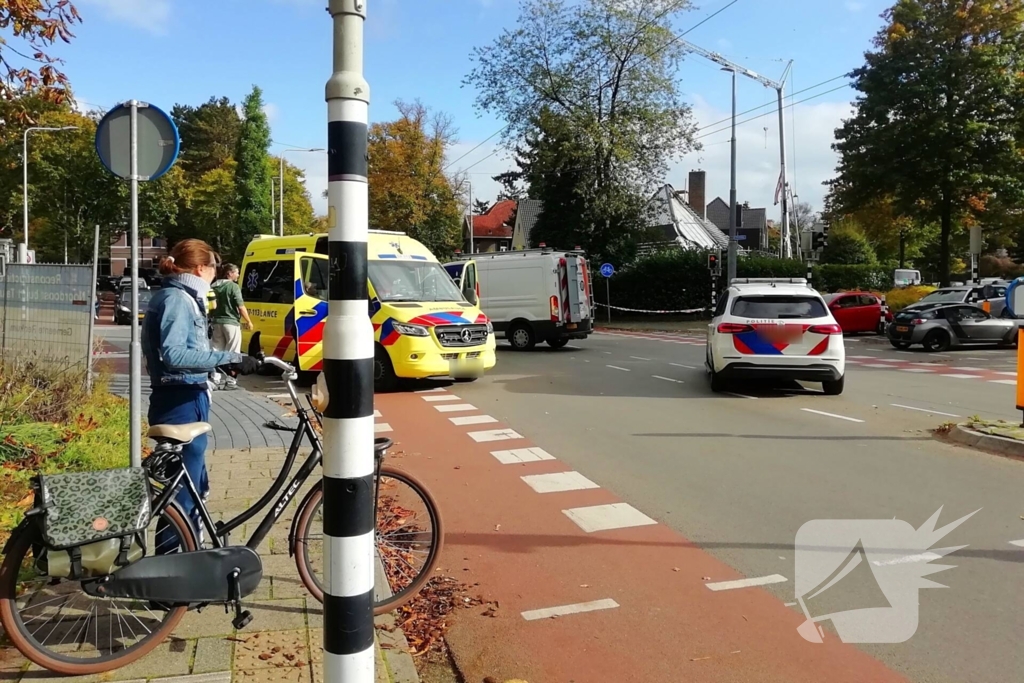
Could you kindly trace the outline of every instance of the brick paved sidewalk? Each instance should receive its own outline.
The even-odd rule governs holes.
[[[143,659],[123,669],[96,676],[74,678],[82,682],[155,680],[161,683],[322,683],[322,612],[320,604],[308,594],[299,579],[294,559],[288,555],[287,538],[297,504],[315,480],[309,481],[258,549],[263,561],[264,577],[258,589],[243,602],[255,617],[249,627],[236,632],[231,625],[232,617],[213,605],[200,613],[188,612],[171,637]],[[258,499],[268,489],[284,457],[283,449],[221,449],[207,453],[212,489],[208,505],[215,520],[233,517]],[[399,631],[378,630],[377,683],[415,683],[419,680],[404,638]],[[12,648],[0,649],[0,680],[29,682],[41,678],[60,678],[29,664]],[[263,519],[265,511],[246,524],[231,540],[235,543],[243,543]],[[391,616],[378,618],[378,625],[392,625]]]
[[[261,395],[240,388],[232,391],[213,391],[210,415],[210,423],[213,428],[210,439],[209,449],[279,448],[286,449],[290,444],[293,433],[269,429],[263,425],[269,421],[276,421],[294,427],[298,420],[286,416],[288,409]],[[129,389],[127,375],[113,375],[110,386],[110,392],[127,398]],[[148,409],[148,399],[151,392],[147,378],[142,384],[143,419]]]

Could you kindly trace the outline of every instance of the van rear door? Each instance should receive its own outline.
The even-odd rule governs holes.
[[[566,261],[566,276],[568,281],[569,323],[579,323],[591,317],[591,310],[589,298],[589,277],[584,259],[580,257],[568,257]]]
[[[452,278],[456,285],[459,287],[467,301],[474,305],[478,306],[480,302],[480,291],[477,266],[475,260],[464,261],[444,264],[444,268]]]

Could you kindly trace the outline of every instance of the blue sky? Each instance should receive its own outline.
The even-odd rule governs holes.
[[[168,109],[175,103],[198,104],[215,95],[240,100],[255,83],[263,87],[274,140],[298,147],[323,147],[326,140],[326,112],[322,88],[331,71],[331,22],[323,0],[74,0],[84,19],[72,44],[58,49],[78,98],[92,107],[106,107],[134,97]],[[474,110],[474,92],[461,86],[472,47],[489,43],[505,27],[513,26],[519,10],[517,0],[367,0],[369,16],[366,28],[366,74],[371,87],[371,117],[377,121],[394,117],[395,99],[416,99],[454,116],[460,139],[450,158],[455,159],[503,126],[503,122]],[[845,73],[862,62],[862,55],[881,24],[880,14],[890,3],[886,0],[741,0],[686,36],[688,40],[774,78],[780,76],[786,59],[795,59],[792,93]],[[842,89],[800,104],[785,112],[796,193],[819,209],[823,190],[820,183],[830,177],[836,160],[829,148],[833,130],[848,113],[852,90]],[[739,197],[757,206],[770,205],[778,173],[777,114],[764,109],[769,115],[746,123],[739,128]],[[729,116],[729,76],[701,57],[690,56],[677,74],[700,126],[712,124]],[[708,171],[709,197],[728,194],[728,131],[704,136],[705,149],[676,160],[665,181],[683,189],[687,170],[700,167]],[[506,155],[487,144],[457,164],[470,170],[476,196],[492,200],[498,187],[487,177],[510,167]],[[326,184],[326,160],[323,154],[292,154],[287,158],[305,169],[316,209],[326,211],[319,194]],[[739,112],[771,102],[774,94],[753,81],[740,79]],[[675,20],[681,33],[732,0],[703,0]],[[841,79],[797,96],[798,101],[843,84]]]

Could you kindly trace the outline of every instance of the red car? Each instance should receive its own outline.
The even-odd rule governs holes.
[[[882,309],[881,300],[869,292],[844,292],[840,293],[823,295],[833,316],[842,328],[844,334],[851,334],[863,332],[884,334],[884,324],[882,320]]]

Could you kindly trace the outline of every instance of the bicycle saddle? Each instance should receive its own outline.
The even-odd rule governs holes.
[[[196,438],[211,431],[212,427],[209,423],[203,422],[192,423],[176,425],[154,425],[150,427],[147,433],[148,437],[156,440],[171,441],[183,444],[191,442]]]

